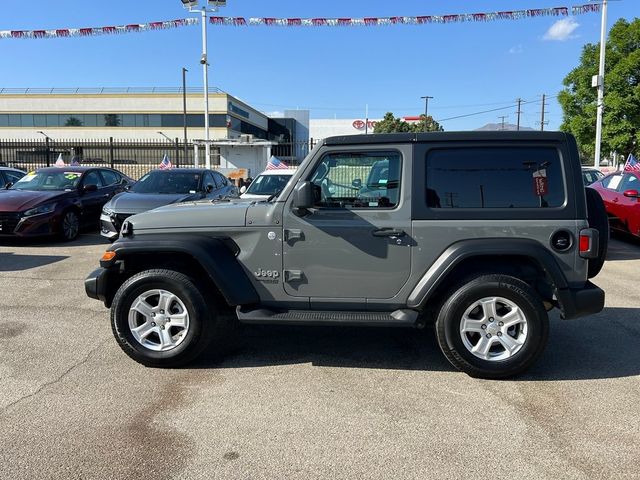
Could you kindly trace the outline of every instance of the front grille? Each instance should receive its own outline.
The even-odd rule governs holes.
[[[20,214],[12,212],[0,212],[0,234],[13,234],[15,229],[20,221]]]
[[[117,232],[120,232],[122,225],[126,219],[133,215],[134,214],[117,214],[111,217],[112,221]]]

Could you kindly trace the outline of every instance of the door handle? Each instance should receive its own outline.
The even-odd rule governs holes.
[[[407,234],[406,232],[400,229],[388,228],[382,228],[371,231],[374,237],[401,237]]]
[[[615,203],[618,203],[619,202],[618,198],[614,198],[612,201]]]

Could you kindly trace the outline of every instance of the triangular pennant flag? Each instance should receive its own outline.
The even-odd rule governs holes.
[[[54,165],[57,167],[65,167],[66,165],[63,159],[62,153],[60,153],[58,158]]]

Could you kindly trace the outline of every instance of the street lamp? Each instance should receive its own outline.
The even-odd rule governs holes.
[[[205,142],[206,168],[211,169],[210,141],[209,116],[209,97],[208,74],[208,69],[209,65],[208,61],[207,44],[207,13],[213,13],[217,12],[219,7],[226,6],[226,0],[207,0],[208,7],[204,6],[200,9],[202,29],[202,39],[203,49],[200,62],[203,66],[204,82],[205,123]],[[181,0],[184,7],[191,13],[196,13],[200,4],[200,0]]]
[[[173,143],[173,140],[167,136],[167,135],[160,131],[157,132],[157,133],[166,139],[169,143]]]

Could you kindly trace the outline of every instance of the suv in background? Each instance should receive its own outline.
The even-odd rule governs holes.
[[[601,198],[594,190],[584,188],[576,142],[569,134],[546,132],[460,132],[329,137],[312,151],[282,192],[267,202],[226,201],[166,206],[128,219],[123,226],[123,236],[102,256],[101,267],[85,280],[86,293],[111,308],[112,329],[120,346],[132,359],[153,368],[185,365],[206,350],[220,355],[232,345],[240,323],[421,327],[434,323],[439,346],[453,366],[475,377],[502,378],[522,373],[543,353],[549,330],[548,311],[556,307],[567,320],[602,311],[605,293],[588,280],[600,271],[607,251],[608,224]]]
[[[248,187],[241,187],[241,198],[256,201],[267,200],[271,197],[280,193],[285,187],[294,174],[296,170],[273,169],[264,171],[253,180]]]

